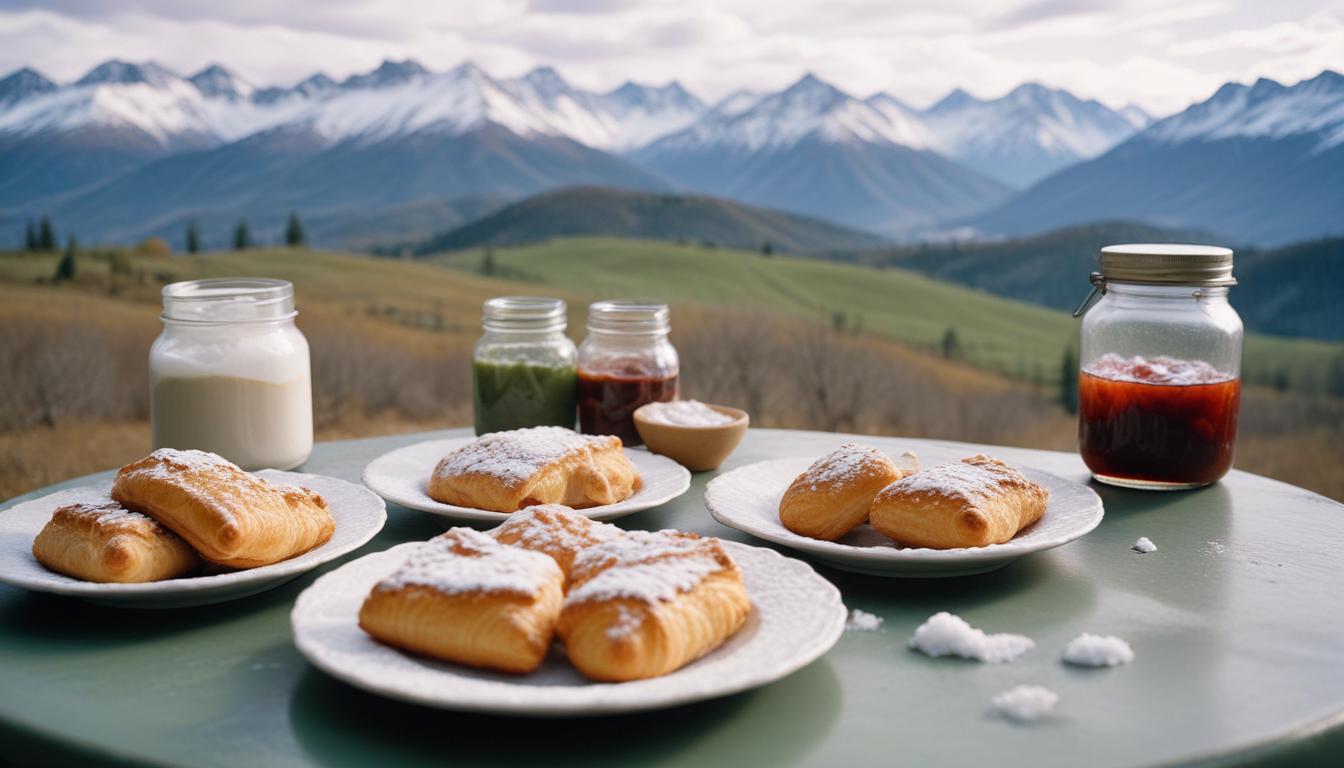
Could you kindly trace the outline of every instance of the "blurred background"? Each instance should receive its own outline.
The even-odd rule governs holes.
[[[470,424],[470,352],[486,297],[525,293],[555,295],[571,302],[570,335],[579,340],[588,301],[632,295],[671,301],[685,396],[747,408],[757,425],[941,438],[1071,450],[1076,438],[1077,323],[1068,313],[1085,295],[1100,246],[1132,241],[1213,243],[1234,247],[1239,284],[1230,297],[1248,326],[1238,467],[1344,498],[1344,4],[1330,2],[1255,4],[1069,0],[1021,2],[622,2],[374,3],[0,2],[0,403],[0,498],[131,460],[149,450],[147,352],[159,329],[159,289],[170,281],[247,274],[292,280],[311,347],[318,440]]]

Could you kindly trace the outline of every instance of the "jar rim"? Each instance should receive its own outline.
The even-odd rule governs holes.
[[[292,282],[278,279],[246,277],[221,277],[176,282],[166,285],[161,291],[164,321],[209,324],[223,323],[268,322],[292,318],[297,315],[294,306],[294,291]]]
[[[628,299],[617,299],[594,302],[589,307],[587,326],[588,332],[630,335],[665,335],[670,332],[670,310],[666,303],[646,300]]]
[[[483,304],[482,327],[492,331],[538,332],[543,331],[563,331],[567,326],[567,303],[562,299],[540,296],[502,296],[489,299]]]

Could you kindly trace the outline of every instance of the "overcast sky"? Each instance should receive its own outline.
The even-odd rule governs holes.
[[[444,69],[470,58],[500,78],[520,74],[538,64],[552,64],[573,84],[594,89],[612,88],[627,79],[660,84],[675,78],[705,98],[717,98],[736,88],[776,89],[810,71],[859,96],[884,90],[922,107],[958,86],[980,96],[998,96],[1022,81],[1038,81],[1118,106],[1132,101],[1154,112],[1171,112],[1206,97],[1224,81],[1269,77],[1291,83],[1329,68],[1344,71],[1344,0],[1027,0],[525,0],[425,1],[319,0],[280,3],[273,0],[0,0],[0,73],[28,65],[59,81],[71,80],[105,59],[154,60],[187,74],[216,61],[261,85],[288,85],[319,70],[337,78],[373,68],[384,58],[413,57],[432,69]]]

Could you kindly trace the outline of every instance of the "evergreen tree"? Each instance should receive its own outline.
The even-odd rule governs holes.
[[[201,247],[199,233],[196,222],[193,221],[188,223],[186,230],[185,245],[185,250],[190,253],[200,253]]]
[[[945,359],[959,359],[962,355],[962,351],[958,335],[955,328],[949,327],[945,332],[941,344],[942,354]]]
[[[761,254],[764,256],[772,256],[774,252],[773,246],[769,241],[765,241],[761,248]]]
[[[251,246],[251,238],[247,223],[245,219],[241,219],[235,229],[233,243],[235,250],[242,250]]]
[[[288,218],[285,235],[285,242],[287,246],[294,247],[303,247],[306,241],[302,225],[296,212],[291,212]]]
[[[50,220],[46,215],[40,218],[38,241],[37,245],[39,250],[56,250],[56,240],[53,227]]]
[[[66,280],[70,280],[74,279],[76,272],[76,265],[77,243],[75,238],[72,234],[68,239],[67,247],[61,259],[58,264],[56,272],[54,276],[54,282],[59,283]]]
[[[32,221],[28,220],[26,224],[25,233],[25,251],[31,251],[37,250],[38,243],[36,230]]]
[[[1077,360],[1071,347],[1066,347],[1061,366],[1061,405],[1071,414],[1076,414],[1078,410],[1078,389],[1079,385],[1078,378],[1079,373]]]
[[[481,274],[485,276],[493,276],[496,271],[496,265],[493,247],[487,246],[484,251],[481,263]]]

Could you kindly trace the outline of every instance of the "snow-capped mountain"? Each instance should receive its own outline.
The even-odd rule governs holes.
[[[934,226],[939,219],[977,211],[1007,196],[1007,188],[930,150],[932,140],[915,112],[889,96],[860,100],[810,74],[787,89],[758,99],[744,109],[719,106],[688,128],[665,137],[632,154],[632,158],[690,188],[766,206],[823,216],[853,226],[887,234]]]
[[[1146,116],[1132,110],[1127,116],[1093,100],[1082,100],[1064,91],[1027,82],[999,99],[983,100],[957,89],[920,115],[936,149],[1011,186],[1025,187],[1063,167],[1098,155],[1132,135]]]
[[[981,231],[1000,234],[1026,233],[1103,219],[1129,219],[1167,226],[1223,233],[1241,242],[1275,244],[1344,232],[1344,91],[1344,75],[1327,71],[1289,87],[1264,78],[1251,85],[1226,84],[1208,99],[1156,123],[1101,156],[1063,170],[997,208],[972,218],[969,223]]]
[[[4,108],[26,98],[55,90],[57,85],[31,68],[22,68],[0,80],[0,108]]]

